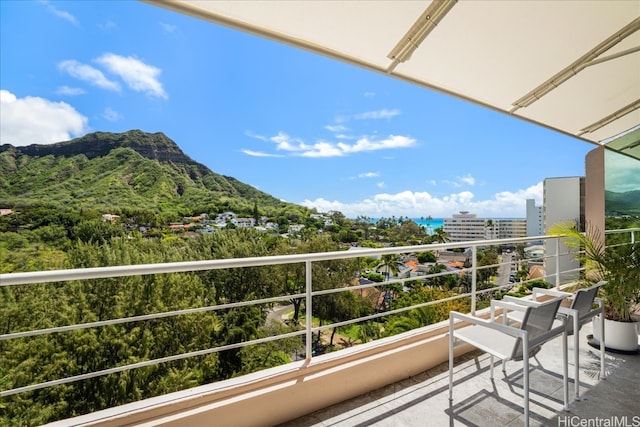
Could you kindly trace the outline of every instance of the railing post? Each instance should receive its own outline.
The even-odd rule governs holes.
[[[555,241],[555,285],[556,289],[559,289],[560,283],[560,259],[559,248],[560,238],[556,236]]]
[[[306,313],[305,322],[306,334],[305,351],[306,355],[305,360],[310,361],[312,357],[312,344],[313,340],[312,329],[312,261],[305,261],[305,272],[306,292],[305,309]]]
[[[475,315],[476,307],[476,298],[477,276],[477,246],[473,245],[472,248],[472,271],[471,302],[471,315]]]

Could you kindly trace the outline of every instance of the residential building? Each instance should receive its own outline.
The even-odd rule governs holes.
[[[548,234],[553,224],[570,222],[578,224],[582,228],[585,221],[584,215],[585,209],[585,177],[562,177],[560,178],[548,178],[544,180],[544,198],[543,207],[544,211],[543,218],[544,233]],[[545,270],[548,276],[557,271],[567,271],[580,266],[574,254],[563,246],[557,250],[554,242],[545,241],[545,248]],[[561,277],[555,277],[561,282],[572,279],[575,273],[566,273]],[[555,256],[557,251],[560,255],[557,260],[560,265],[556,265]]]
[[[486,240],[525,237],[526,233],[526,219],[496,219],[478,218],[476,214],[471,214],[466,211],[462,211],[458,214],[454,214],[451,218],[444,218],[443,229],[447,234],[452,242],[475,240]]]
[[[535,203],[535,199],[527,199],[526,204],[526,236],[529,237],[535,236],[539,236],[544,234],[543,220],[543,206],[537,206]]]
[[[492,219],[494,226],[497,230],[497,237],[495,238],[501,239],[516,238],[525,237],[527,234],[527,220],[519,218],[512,218],[510,219],[503,218],[499,219]]]
[[[451,218],[444,218],[443,223],[443,230],[449,237],[452,242],[479,240],[485,239],[486,233],[485,227],[486,223],[486,218],[478,218],[476,214],[472,214],[467,211],[462,211],[458,214],[453,214]]]

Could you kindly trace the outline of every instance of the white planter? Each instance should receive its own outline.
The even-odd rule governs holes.
[[[605,331],[605,347],[608,349],[623,351],[637,351],[639,346],[640,322],[622,322],[605,319],[604,323]],[[600,322],[599,316],[593,317],[593,338],[595,343],[599,345],[601,340],[599,328]]]

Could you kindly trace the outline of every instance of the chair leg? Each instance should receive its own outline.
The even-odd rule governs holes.
[[[575,374],[575,385],[574,383],[575,390],[575,394],[574,399],[579,402],[580,398],[580,391],[579,370],[580,372],[579,363],[579,318],[575,315],[572,316],[573,322],[574,346],[574,352]]]
[[[494,356],[492,355],[490,355],[490,377],[493,381],[494,377]]]
[[[568,344],[566,328],[562,335],[563,359],[563,388],[564,408],[565,412],[569,410],[569,406],[568,402],[569,398],[568,381]],[[579,385],[577,378],[577,373],[578,369],[576,369],[576,394],[578,389]],[[574,352],[577,356],[577,348],[574,348]],[[574,344],[578,341],[574,339]],[[576,355],[576,365],[578,358]],[[573,333],[577,337],[577,333]],[[578,331],[575,328],[574,331]]]
[[[605,339],[604,316],[604,312],[600,312],[600,320],[599,324],[601,341],[600,344],[600,360],[601,364],[600,371],[600,379],[606,379],[605,364]]]
[[[524,412],[524,426],[529,427],[529,357],[528,338],[523,340],[523,378]]]

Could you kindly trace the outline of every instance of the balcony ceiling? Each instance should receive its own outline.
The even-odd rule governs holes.
[[[597,144],[606,144],[619,135],[640,126],[640,0],[533,1],[379,0],[330,1],[260,0],[247,1],[143,0],[150,3],[212,22],[275,40],[453,95]],[[640,159],[640,143],[637,131],[633,140],[608,147]]]

